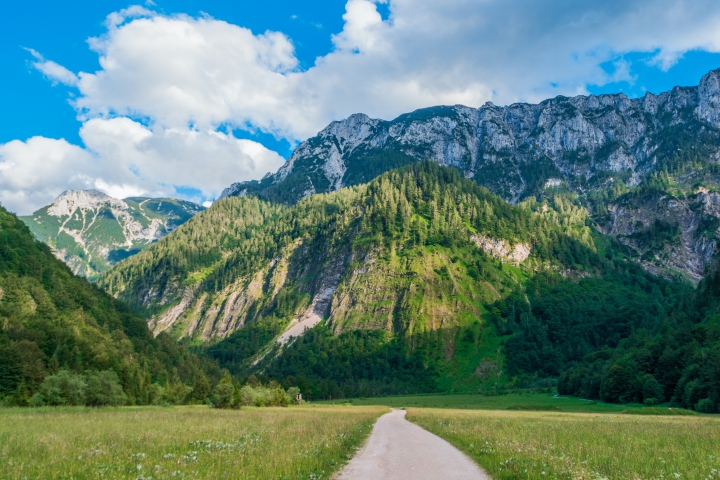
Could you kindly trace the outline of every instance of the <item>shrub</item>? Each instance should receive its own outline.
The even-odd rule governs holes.
[[[253,389],[250,385],[246,385],[241,388],[240,393],[240,399],[241,405],[246,406],[251,406],[255,405],[257,395],[254,388]]]
[[[165,389],[164,396],[166,402],[173,405],[177,405],[186,404],[189,398],[193,391],[192,387],[190,387],[180,382],[171,385],[167,385]]]
[[[225,409],[234,407],[235,401],[235,389],[230,378],[226,376],[214,389],[208,400],[211,407],[216,408],[223,408]]]
[[[695,409],[696,411],[704,413],[716,413],[718,410],[714,402],[710,398],[706,398],[701,400],[696,404]]]
[[[87,383],[85,394],[85,404],[89,406],[117,406],[127,404],[127,396],[124,392],[118,378],[117,374],[111,370],[97,372],[93,371],[86,373]]]
[[[642,391],[643,395],[644,403],[648,405],[652,405],[660,403],[664,400],[664,390],[662,386],[655,378],[652,374],[646,374],[643,378],[643,387]]]
[[[51,406],[66,405],[84,405],[85,401],[85,390],[87,386],[86,380],[84,376],[73,373],[67,370],[60,370],[57,374],[47,377],[41,385],[37,393],[31,398],[30,403],[33,406],[43,406],[47,405]]]
[[[291,387],[287,390],[287,394],[288,402],[291,404],[295,404],[297,396],[300,394],[300,389],[297,387]]]

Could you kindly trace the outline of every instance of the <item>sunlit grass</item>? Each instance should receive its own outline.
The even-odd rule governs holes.
[[[327,478],[349,459],[369,433],[376,418],[388,409],[380,407],[321,407],[245,408],[241,410],[216,410],[203,407],[90,409],[76,408],[50,409],[16,409],[0,410],[0,478],[109,478],[216,478],[279,479]]]
[[[410,408],[408,418],[430,431],[446,439],[473,458],[495,479],[708,479],[720,478],[720,417],[704,416],[658,416],[507,411],[431,409]]]

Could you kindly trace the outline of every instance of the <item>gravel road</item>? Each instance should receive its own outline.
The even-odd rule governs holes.
[[[394,410],[378,419],[366,444],[340,473],[337,478],[341,480],[372,480],[376,479],[397,480],[423,479],[464,480],[468,479],[490,480],[489,476],[470,459],[448,442],[405,419],[406,412],[402,410]]]

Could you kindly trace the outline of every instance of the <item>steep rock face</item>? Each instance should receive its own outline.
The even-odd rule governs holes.
[[[141,250],[173,230],[204,208],[193,203],[174,199],[130,198],[122,200],[111,197],[97,190],[69,190],[62,193],[53,204],[38,210],[31,215],[20,217],[30,228],[38,239],[50,245],[56,257],[68,264],[74,273],[90,278],[96,277],[115,263]]]
[[[716,241],[720,224],[720,195],[701,191],[696,194],[683,198],[678,198],[663,192],[654,192],[641,195],[628,195],[609,207],[610,219],[605,225],[604,232],[614,236],[637,252],[640,262],[651,272],[664,276],[671,276],[673,270],[684,272],[692,282],[698,282],[704,277],[717,251]]]
[[[569,188],[586,201],[591,212],[605,214],[608,207],[613,209],[619,193],[642,185],[655,176],[670,169],[685,176],[678,181],[687,195],[700,182],[720,191],[715,175],[697,175],[690,181],[688,170],[706,170],[707,163],[716,164],[720,158],[720,69],[704,75],[698,87],[679,87],[657,95],[648,92],[643,98],[630,99],[623,94],[593,96],[559,97],[534,105],[522,103],[501,107],[488,103],[477,109],[459,105],[428,108],[403,115],[391,121],[376,120],[360,113],[329,125],[315,137],[303,142],[279,171],[261,180],[234,184],[223,192],[223,197],[253,194],[263,199],[291,204],[311,194],[327,192],[368,181],[383,172],[414,161],[428,159],[460,169],[467,176],[512,203],[532,195],[541,195],[548,188]],[[696,258],[702,264],[692,268],[686,263],[681,269],[694,279],[707,267],[708,254]],[[683,230],[688,245],[700,242],[690,231]],[[630,215],[646,216],[651,214],[636,212]],[[709,247],[693,246],[707,252]]]
[[[395,156],[400,162],[427,159],[459,168],[463,173],[510,201],[540,190],[547,180],[557,178],[578,189],[586,189],[585,183],[594,178],[614,173],[626,173],[628,186],[639,183],[657,164],[656,152],[668,127],[702,121],[707,129],[720,128],[720,70],[707,73],[698,87],[677,88],[658,95],[648,93],[642,98],[630,99],[623,94],[594,96],[558,97],[536,105],[520,104],[498,107],[488,103],[478,109],[462,106],[427,108],[403,115],[391,121],[373,119],[361,114],[355,114],[342,121],[332,123],[315,137],[303,142],[279,171],[260,182],[245,182],[234,184],[223,192],[223,197],[246,193],[257,193],[262,197],[281,196],[284,202],[293,203],[309,194],[336,190],[340,187],[358,183],[355,178],[381,157]],[[280,195],[274,186],[279,184],[290,190]],[[386,170],[398,166],[395,162],[386,164]]]

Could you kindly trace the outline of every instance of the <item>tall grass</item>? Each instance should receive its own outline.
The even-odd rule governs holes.
[[[370,431],[375,419],[388,409],[379,407],[350,408],[338,407],[246,408],[240,410],[220,410],[204,407],[144,408],[97,409],[77,408],[0,410],[0,478],[101,478],[105,479],[150,478],[187,478],[308,479],[327,478],[347,461]]]
[[[494,479],[720,479],[720,417],[700,416],[657,416],[506,411],[419,409],[411,408],[407,418],[430,431],[448,440],[478,462]]]

